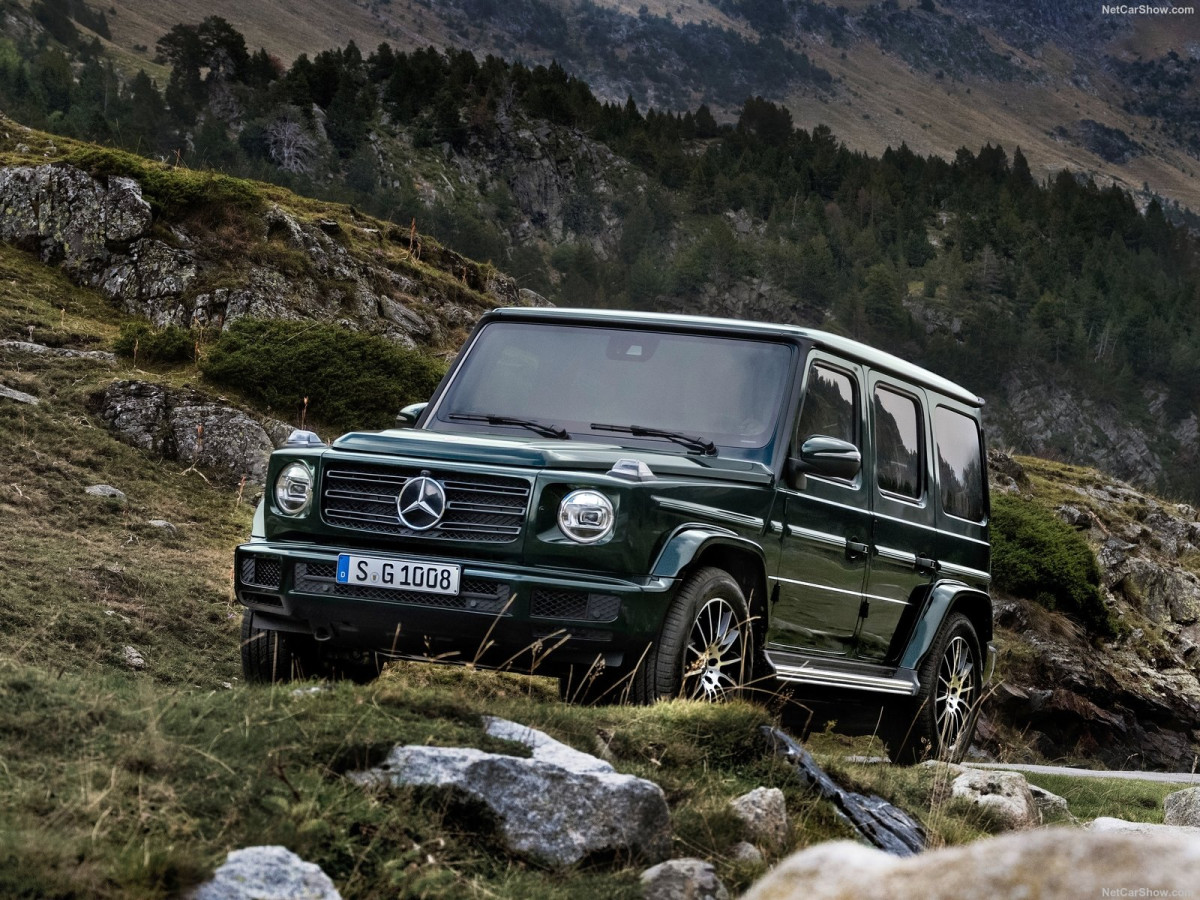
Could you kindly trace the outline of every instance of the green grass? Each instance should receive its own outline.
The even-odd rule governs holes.
[[[1130,821],[1162,824],[1164,817],[1163,801],[1166,795],[1182,789],[1184,785],[1179,784],[1115,778],[1111,779],[1026,773],[1027,781],[1066,799],[1071,813],[1079,819],[1087,821],[1104,816],[1115,817]]]

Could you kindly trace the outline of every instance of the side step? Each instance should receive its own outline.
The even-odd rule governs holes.
[[[919,681],[916,672],[910,669],[896,669],[892,675],[869,674],[858,667],[831,666],[827,660],[780,663],[773,661],[777,679],[782,681],[823,687],[859,690],[905,696],[915,696],[919,689]]]

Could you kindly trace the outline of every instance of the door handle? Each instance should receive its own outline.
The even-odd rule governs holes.
[[[915,563],[914,567],[917,572],[936,573],[940,568],[939,562],[935,559],[918,555],[915,559]]]
[[[847,540],[846,547],[847,558],[851,559],[867,555],[869,551],[869,546],[865,543],[852,540]]]

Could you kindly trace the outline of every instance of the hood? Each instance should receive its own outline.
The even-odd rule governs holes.
[[[607,471],[620,459],[642,460],[657,475],[722,478],[768,484],[774,478],[771,470],[761,463],[717,456],[707,457],[600,443],[453,434],[412,429],[346,434],[331,444],[334,451],[391,455],[448,462],[550,469]]]

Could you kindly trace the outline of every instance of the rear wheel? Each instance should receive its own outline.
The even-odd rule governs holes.
[[[632,681],[630,694],[635,701],[647,702],[679,696],[691,699],[722,700],[737,693],[750,681],[753,669],[753,637],[746,600],[738,583],[723,569],[707,567],[698,570],[688,577],[669,608],[657,643],[648,651]]]
[[[305,635],[258,627],[255,623],[255,613],[250,610],[244,610],[241,634],[241,647],[243,676],[246,683],[279,683],[319,675],[320,656],[316,640]]]
[[[945,620],[919,672],[920,690],[913,700],[893,707],[885,736],[894,761],[908,765],[928,758],[956,762],[962,759],[973,737],[982,692],[982,664],[977,634],[970,620],[960,613],[951,613]]]

